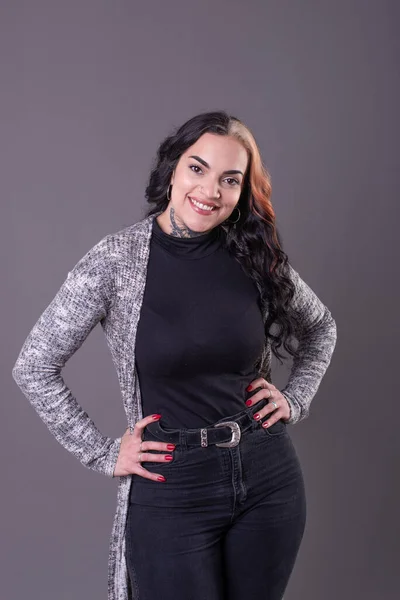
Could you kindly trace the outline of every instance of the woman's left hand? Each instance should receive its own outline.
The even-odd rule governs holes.
[[[267,428],[279,420],[287,421],[290,417],[290,407],[286,399],[274,385],[268,382],[263,378],[257,378],[250,383],[250,384],[245,390],[250,391],[260,387],[263,388],[251,396],[246,402],[246,406],[252,406],[261,400],[267,398],[268,402],[264,407],[254,414],[254,418],[258,421],[269,415],[272,415],[268,419],[263,421],[262,426]],[[272,403],[272,401],[276,403],[277,407]]]

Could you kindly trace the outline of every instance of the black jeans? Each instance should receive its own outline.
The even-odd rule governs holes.
[[[172,462],[142,462],[145,469],[165,475],[166,482],[153,481],[133,474],[127,519],[127,563],[130,579],[138,600],[281,600],[293,569],[305,528],[306,516],[305,488],[300,464],[285,423],[281,420],[266,429],[251,416],[265,404],[266,400],[218,422],[238,421],[241,431],[241,440],[235,447],[193,446],[187,443],[187,432],[197,431],[192,429],[166,429],[159,421],[145,428],[143,439],[177,443]],[[231,430],[223,428],[229,440]]]

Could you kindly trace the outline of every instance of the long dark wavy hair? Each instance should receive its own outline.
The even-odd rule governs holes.
[[[271,176],[263,164],[260,151],[253,135],[246,125],[236,117],[229,115],[224,111],[200,113],[179,127],[160,144],[154,166],[151,171],[145,193],[146,200],[150,207],[146,209],[146,216],[165,211],[168,205],[167,192],[173,172],[182,154],[206,132],[236,138],[248,152],[248,163],[238,204],[240,211],[240,220],[234,225],[229,225],[229,219],[220,225],[225,232],[224,241],[225,247],[238,260],[246,274],[253,279],[259,292],[259,307],[267,317],[265,324],[265,335],[269,339],[272,351],[281,364],[284,357],[279,351],[280,345],[291,355],[295,355],[295,349],[292,344],[295,328],[290,306],[295,290],[295,286],[289,275],[288,257],[282,248],[281,238],[276,227],[275,213],[271,203]],[[273,324],[276,329],[275,334],[271,330]]]

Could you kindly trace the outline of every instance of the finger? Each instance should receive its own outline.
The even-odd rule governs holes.
[[[275,406],[275,405],[272,400],[267,402],[260,410],[253,414],[253,418],[258,421],[264,417],[272,413],[274,413],[274,415],[278,412],[284,413],[283,412],[280,406]]]
[[[175,450],[176,446],[175,444],[171,443],[159,442],[148,440],[146,441],[142,441],[140,446],[141,450],[141,451],[152,450],[158,450],[168,452]]]
[[[273,389],[277,389],[276,386],[266,380],[265,378],[260,377],[254,380],[247,386],[246,391],[251,391],[260,387],[268,387]]]
[[[252,391],[258,388],[263,387],[267,387],[267,385],[272,385],[267,382],[264,378],[260,377],[254,380],[247,386],[246,391]]]
[[[166,479],[162,474],[153,473],[142,467],[139,463],[134,473],[144,478],[159,482],[160,481],[165,483]]]
[[[274,394],[274,399],[268,401],[267,404],[255,413],[253,415],[257,420],[261,420],[266,416],[270,423],[271,424],[281,419],[286,422],[290,419],[290,410],[287,403],[286,399],[282,396],[278,390]],[[277,406],[274,406],[276,402]]]
[[[152,422],[159,420],[162,416],[159,414],[152,414],[141,419],[135,423],[132,434],[136,437],[137,437],[141,438],[144,430],[146,426]]]
[[[277,409],[266,411],[266,407],[265,407],[253,415],[254,419],[260,422],[263,426],[267,426],[271,425],[279,420],[284,417],[284,411],[281,409]]]
[[[247,399],[245,403],[247,406],[251,406],[263,399],[266,398],[268,399],[273,398],[274,393],[276,393],[276,388],[269,383],[264,380],[264,384],[258,392],[254,393],[251,397]]]
[[[273,416],[269,417],[261,422],[262,427],[267,428],[271,426],[282,418],[283,416],[278,410]]]
[[[141,452],[140,455],[140,463],[147,462],[171,462],[173,459],[173,455],[170,453],[165,454],[155,453],[151,453]]]

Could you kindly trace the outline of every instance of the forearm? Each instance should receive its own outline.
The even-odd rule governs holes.
[[[327,307],[325,307],[322,319],[317,323],[303,332],[298,341],[298,346],[293,361],[287,385],[280,391],[288,399],[291,410],[291,414],[288,423],[294,423],[308,417],[311,402],[317,391],[324,375],[331,361],[337,338],[337,330],[336,323]]]
[[[79,404],[66,384],[58,369],[36,363],[32,364],[26,363],[22,356],[14,367],[12,374],[19,387],[45,425],[61,445],[70,452],[86,467],[111,477],[118,454],[119,441],[101,434],[95,424]]]
[[[61,371],[68,359],[78,350],[97,323],[106,318],[111,301],[111,289],[110,272],[107,266],[106,240],[102,240],[83,257],[70,272],[55,296],[33,327],[23,345],[12,371],[14,379],[39,416],[60,444],[78,458],[84,466],[109,476],[113,476],[113,468],[116,461],[121,438],[115,440],[101,434],[95,424],[79,404],[62,377]]]

